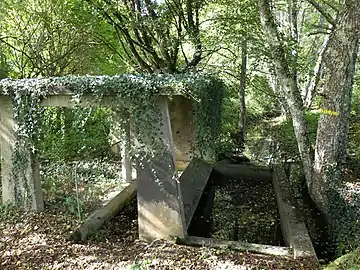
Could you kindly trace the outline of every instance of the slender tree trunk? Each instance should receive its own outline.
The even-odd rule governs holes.
[[[288,13],[290,25],[290,33],[293,44],[292,49],[292,63],[291,68],[295,83],[298,84],[298,45],[299,41],[298,26],[298,5],[297,0],[288,0]]]
[[[284,93],[293,122],[293,126],[298,145],[299,152],[302,160],[305,175],[308,185],[311,185],[312,161],[311,147],[310,143],[305,115],[305,111],[303,107],[302,101],[298,86],[290,69],[290,66],[286,58],[282,40],[272,13],[269,0],[258,0],[261,23],[264,31],[265,37],[271,51],[276,74],[278,77],[282,86]]]
[[[322,113],[319,120],[317,134],[314,165],[314,172],[312,185],[310,187],[311,194],[316,203],[324,213],[328,212],[328,193],[329,189],[338,185],[340,180],[342,166],[346,153],[348,138],[349,119],[351,106],[351,96],[360,36],[360,0],[346,0],[338,17],[336,28],[330,36],[327,49],[324,54],[325,80],[325,84],[321,109]]]
[[[320,79],[323,67],[323,55],[327,46],[329,40],[329,36],[327,35],[324,39],[322,44],[320,50],[316,50],[318,49],[314,48],[318,46],[317,42],[314,42],[314,46],[313,55],[315,61],[315,55],[317,55],[317,57],[314,69],[312,73],[310,72],[306,86],[304,90],[304,95],[303,97],[304,103],[307,108],[311,107],[313,99],[316,93],[317,89]]]
[[[246,86],[247,66],[247,40],[245,37],[242,43],[242,55],[241,74],[240,79],[239,100],[239,143],[240,151],[243,152],[244,148],[245,133],[246,125],[246,114],[245,93]]]
[[[261,23],[263,27],[266,39],[272,53],[276,73],[282,85],[292,118],[295,133],[307,183],[311,197],[323,213],[332,221],[329,212],[328,192],[339,184],[342,166],[346,153],[348,138],[349,119],[351,104],[351,96],[360,36],[360,0],[345,0],[336,22],[335,27],[329,38],[328,45],[323,58],[325,70],[325,83],[322,107],[322,114],[319,120],[317,134],[315,156],[313,164],[310,144],[302,101],[298,87],[291,73],[289,65],[286,60],[283,44],[271,11],[269,0],[258,0]]]

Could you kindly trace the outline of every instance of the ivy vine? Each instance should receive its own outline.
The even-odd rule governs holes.
[[[42,100],[51,95],[70,95],[75,103],[79,105],[90,95],[95,98],[90,102],[95,106],[101,104],[111,107],[120,117],[123,128],[131,121],[134,131],[143,135],[136,136],[137,144],[132,155],[146,159],[163,150],[164,145],[160,136],[161,131],[159,125],[160,112],[156,102],[161,95],[183,95],[194,100],[194,116],[196,124],[196,142],[194,154],[202,157],[213,158],[215,153],[214,144],[220,132],[221,106],[225,86],[223,82],[211,74],[197,73],[190,73],[186,74],[145,74],[139,75],[125,74],[113,76],[71,76],[48,78],[15,80],[5,79],[0,81],[0,95],[10,95],[13,102],[13,116],[16,123],[15,128],[17,140],[13,156],[13,180],[21,181],[20,173],[25,171],[32,159],[26,159],[29,149],[32,155],[36,155],[36,148],[42,111],[41,106]]]

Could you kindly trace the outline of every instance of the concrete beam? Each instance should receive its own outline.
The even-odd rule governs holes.
[[[161,113],[161,117],[158,124],[159,130],[158,135],[161,137],[163,145],[166,150],[164,153],[151,157],[149,161],[143,162],[138,161],[137,168],[137,186],[139,233],[139,239],[147,241],[152,241],[156,239],[174,240],[175,237],[185,237],[185,231],[184,212],[179,184],[176,173],[175,168],[172,136],[167,99],[166,97],[159,97],[157,104]],[[146,134],[139,134],[139,136],[146,136]]]
[[[17,141],[13,128],[13,110],[11,98],[7,96],[0,96],[0,142],[1,164],[2,197],[4,203],[18,204],[21,207],[26,210],[34,210],[38,212],[44,209],[43,197],[40,180],[39,164],[36,156],[32,154],[30,150],[25,148],[21,142],[16,145]],[[25,165],[25,168],[22,168],[20,163],[16,164],[17,160],[14,157],[14,153],[15,145],[22,153],[22,161]],[[15,167],[20,166],[20,168]]]
[[[89,236],[95,233],[106,222],[116,215],[131,199],[135,197],[136,193],[136,181],[132,181],[131,183],[128,183],[128,185],[116,195],[104,202],[102,206],[96,210],[78,227],[73,232],[70,237],[74,242],[79,242],[87,240]]]
[[[73,108],[77,105],[81,106],[82,107],[90,107],[96,105],[96,99],[94,95],[83,95],[79,104],[75,101],[72,95],[68,94],[60,94],[56,95],[50,95],[45,98],[42,102],[42,106],[49,107],[66,107]]]
[[[317,263],[318,262],[317,257],[302,216],[297,206],[296,201],[288,183],[286,174],[282,165],[274,165],[273,170],[273,185],[277,201],[281,224],[282,233],[284,238],[285,244],[293,249],[294,259],[301,258],[307,258],[313,260]]]

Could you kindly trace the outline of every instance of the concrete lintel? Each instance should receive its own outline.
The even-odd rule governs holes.
[[[42,106],[49,107],[67,107],[72,108],[78,105],[82,107],[90,107],[95,105],[96,98],[92,95],[83,95],[80,102],[78,104],[72,95],[68,94],[60,94],[58,95],[50,95],[43,99],[42,104]]]
[[[97,99],[95,95],[90,94],[86,94],[82,95],[82,96],[79,103],[75,99],[73,94],[69,93],[58,93],[56,94],[50,94],[45,97],[42,101],[42,106],[49,107],[67,107],[72,108],[76,106],[77,105],[81,107],[90,107],[95,105],[102,106],[106,107],[111,105],[114,101],[114,96],[105,96],[100,100]],[[0,95],[0,97],[6,95]],[[166,95],[162,95],[163,98]]]

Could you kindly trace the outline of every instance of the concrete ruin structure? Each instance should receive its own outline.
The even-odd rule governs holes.
[[[191,159],[191,148],[195,143],[195,125],[193,117],[193,110],[192,101],[180,95],[169,96],[163,95],[158,98],[157,105],[162,115],[157,124],[161,131],[159,135],[167,153],[153,157],[145,164],[136,165],[137,177],[137,190],[139,225],[139,237],[144,240],[169,239],[175,236],[183,237],[186,233],[186,229],[183,206],[176,167],[176,165],[185,168]],[[27,162],[22,170],[14,170],[13,156],[17,138],[14,130],[15,124],[13,114],[13,102],[9,95],[0,92],[0,140],[2,199],[4,203],[15,203],[20,197],[32,202],[23,207],[27,210],[42,211],[44,206],[39,169],[39,164],[35,155],[28,148],[25,152]],[[75,105],[72,98],[73,94],[69,89],[56,89],[42,101],[42,106],[71,107]],[[123,138],[125,138],[122,149],[122,160],[123,176],[127,181],[131,181],[132,164],[129,152],[131,147],[130,136],[131,127],[129,124]],[[81,106],[92,106],[92,97],[90,96],[81,101]],[[99,104],[102,106],[107,104]]]

